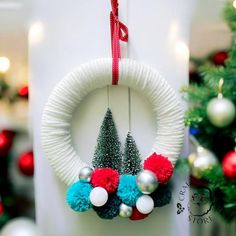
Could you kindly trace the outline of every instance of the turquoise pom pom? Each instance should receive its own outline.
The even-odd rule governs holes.
[[[125,175],[121,177],[120,180],[117,192],[118,197],[122,200],[123,203],[130,206],[135,206],[137,200],[142,194],[139,190],[136,183],[136,176],[129,175]]]
[[[83,212],[86,211],[92,207],[92,205],[89,198],[90,193],[92,189],[92,188],[91,184],[85,181],[81,180],[78,181],[70,186],[67,192],[66,200],[68,205],[75,211],[79,212]]]

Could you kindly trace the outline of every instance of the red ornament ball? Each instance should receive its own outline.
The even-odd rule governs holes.
[[[25,86],[21,87],[18,91],[18,95],[23,98],[28,98],[29,93],[28,86]]]
[[[224,158],[222,164],[224,174],[227,178],[232,179],[236,179],[236,151],[232,151],[228,153],[227,153]]]
[[[135,221],[136,220],[140,220],[144,219],[150,215],[148,214],[144,214],[139,212],[135,206],[132,210],[132,214],[130,218],[130,219]]]
[[[198,179],[192,176],[190,176],[190,185],[193,186],[199,187],[203,187],[207,186],[207,181],[202,178],[200,179]]]
[[[0,216],[3,215],[4,211],[3,203],[1,201],[0,203]]]
[[[7,153],[10,149],[12,145],[14,136],[14,132],[13,132],[9,130],[3,130],[0,134],[0,154],[2,155],[6,155]]]
[[[118,186],[119,182],[119,176],[118,171],[114,170],[110,168],[98,168],[94,170],[91,176],[91,181],[90,181],[93,187],[103,187],[108,193],[112,193],[115,192]]]
[[[171,163],[168,159],[168,158],[161,155],[159,155],[154,152],[152,155],[147,158],[144,162],[144,169],[152,171],[156,176],[160,184],[161,183],[167,183],[171,177],[173,173],[173,167]]]
[[[26,176],[32,176],[34,173],[34,161],[33,152],[31,151],[24,153],[19,157],[18,162],[18,166],[22,174]]]
[[[212,62],[216,65],[218,66],[223,65],[221,66],[225,65],[225,61],[228,57],[228,53],[225,51],[220,51],[216,53],[212,56]]]
[[[15,137],[15,132],[11,130],[5,129],[3,130],[2,131],[2,132],[6,137],[12,141],[13,141],[14,135]]]

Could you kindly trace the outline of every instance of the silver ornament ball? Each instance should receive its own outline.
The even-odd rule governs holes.
[[[90,167],[85,167],[81,169],[79,173],[79,180],[84,180],[89,182],[91,178],[92,172],[93,174],[93,169]]]
[[[218,163],[218,161],[216,157],[213,153],[206,149],[200,146],[199,146],[196,153],[193,153],[190,155],[195,156],[195,157],[193,161],[190,165],[191,172],[192,176],[198,179],[202,178],[203,175],[205,171],[210,170]]]
[[[123,203],[122,203],[119,208],[119,216],[124,217],[122,218],[127,218],[131,216],[132,214],[132,207],[129,206]]]
[[[234,103],[228,99],[224,98],[214,98],[208,103],[207,108],[207,116],[211,123],[217,127],[222,128],[227,126],[231,124],[233,121],[235,117],[236,112]]]
[[[151,171],[147,170],[142,170],[144,171],[139,172],[137,176],[136,181],[138,187],[141,192],[145,194],[150,194],[156,190],[158,186],[158,182],[156,177]]]

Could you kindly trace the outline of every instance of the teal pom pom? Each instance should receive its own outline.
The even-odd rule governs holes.
[[[161,207],[170,203],[172,195],[171,192],[170,187],[167,185],[159,185],[156,191],[150,195],[153,198],[154,202],[154,207]]]
[[[99,217],[103,219],[112,219],[118,215],[119,213],[119,207],[121,203],[121,201],[118,196],[114,195],[110,195],[108,201],[104,206],[100,207],[94,207],[94,209]]]
[[[117,192],[118,197],[122,200],[123,203],[130,206],[135,206],[137,200],[142,194],[139,190],[136,183],[136,176],[129,175],[125,175],[121,177],[120,180]]]
[[[70,186],[67,192],[66,200],[68,205],[75,211],[79,212],[83,212],[86,211],[92,207],[92,205],[89,198],[90,193],[92,189],[92,188],[91,184],[85,181],[81,180],[78,181]]]

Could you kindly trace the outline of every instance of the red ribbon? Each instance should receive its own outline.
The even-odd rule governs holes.
[[[120,45],[120,40],[125,41],[123,42],[128,42],[128,29],[124,24],[119,21],[118,16],[118,0],[111,0],[111,4],[112,10],[110,13],[110,20],[111,38],[112,58],[112,85],[116,85],[118,84],[119,76],[119,59],[121,58]]]

